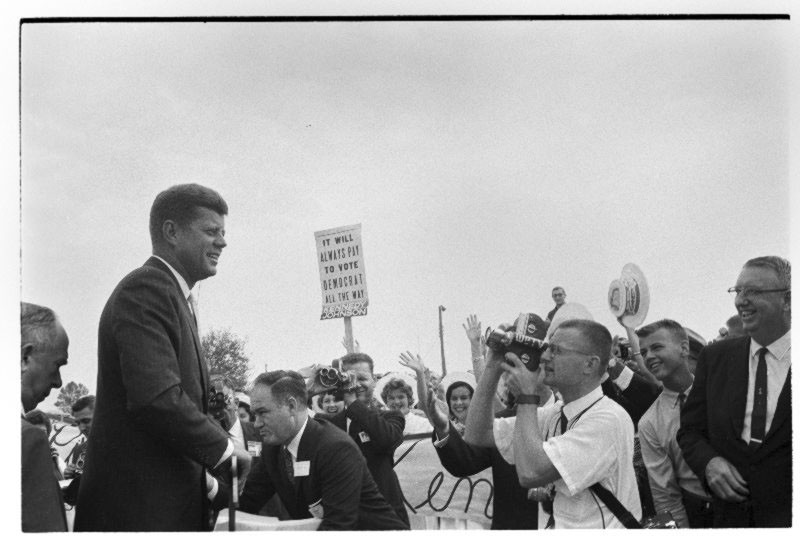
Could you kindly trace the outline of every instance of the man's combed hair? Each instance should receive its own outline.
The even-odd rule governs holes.
[[[565,292],[564,288],[560,286],[555,286],[557,287],[553,287],[551,291],[551,294],[558,290],[564,291]]]
[[[223,216],[228,214],[228,206],[224,199],[215,190],[196,184],[192,183],[172,186],[157,195],[151,208],[149,225],[151,240],[154,244],[161,240],[161,230],[163,223],[167,220],[172,220],[183,226],[187,225],[196,215],[197,208],[207,208]]]
[[[673,336],[680,341],[689,341],[689,335],[681,324],[676,321],[669,319],[661,319],[642,327],[634,332],[640,338],[644,338],[649,336],[659,330],[664,329],[668,330]]]
[[[409,406],[414,405],[414,396],[410,385],[400,378],[392,378],[384,387],[381,393],[381,397],[386,404],[387,402],[389,393],[398,390],[402,391],[407,397]]]
[[[605,370],[611,355],[612,341],[611,335],[607,328],[601,324],[591,320],[583,319],[573,319],[565,321],[559,325],[558,330],[569,329],[569,328],[576,329],[580,332],[586,343],[591,353],[598,356],[601,362],[601,367]]]
[[[71,410],[73,414],[84,409],[88,407],[94,411],[95,405],[95,395],[87,395],[80,398],[71,406]]]
[[[743,267],[764,267],[774,270],[778,276],[781,283],[781,287],[787,289],[791,288],[791,266],[789,261],[779,256],[763,256],[748,260]]]
[[[278,370],[259,374],[255,380],[253,386],[261,385],[269,387],[274,398],[278,401],[285,404],[289,397],[293,397],[297,400],[298,404],[306,405],[307,401],[307,393],[305,380],[300,374],[294,371]]]
[[[343,370],[348,370],[350,366],[357,363],[364,362],[368,363],[371,373],[374,373],[374,363],[372,359],[369,355],[362,353],[348,353],[340,359],[340,365]]]
[[[55,313],[49,308],[31,303],[21,302],[21,316],[20,320],[21,328],[21,344],[32,343],[36,344],[38,347],[46,349],[51,345],[51,341],[57,320]]]

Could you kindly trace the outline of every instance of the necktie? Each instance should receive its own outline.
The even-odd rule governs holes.
[[[564,416],[563,408],[561,409],[560,422],[560,428],[562,436],[565,432],[566,432],[567,428],[568,421],[565,415]]]
[[[682,392],[678,395],[679,410],[680,408],[681,412],[685,404],[686,398],[686,394]]]
[[[293,458],[291,453],[286,446],[282,446],[282,454],[284,466],[284,470],[286,474],[289,481],[293,483],[294,481]]]
[[[191,292],[187,299],[189,303],[190,312],[192,313],[195,325],[195,327],[199,329],[198,325],[197,312],[197,307],[196,300],[193,294]]]
[[[766,358],[767,348],[762,348],[758,351],[759,359],[756,371],[754,393],[753,407],[751,421],[751,429],[750,448],[755,449],[759,447],[763,441],[765,435],[766,425],[767,391],[767,373]]]

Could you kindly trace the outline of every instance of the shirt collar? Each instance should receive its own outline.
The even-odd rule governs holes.
[[[308,418],[307,417],[301,428],[295,436],[289,443],[286,447],[292,455],[295,461],[297,461],[299,444],[308,422]]]
[[[187,300],[191,293],[191,289],[189,288],[188,284],[181,274],[174,269],[168,262],[159,256],[154,254],[153,256],[165,264],[171,272],[175,277],[184,296]]]
[[[667,388],[663,386],[661,393],[665,400],[669,400],[672,406],[679,406],[679,396],[682,392],[687,399],[693,386],[694,377],[692,375],[692,384],[685,390],[681,392],[674,391]]]
[[[563,406],[563,412],[569,421],[570,420],[589,407],[596,401],[604,396],[601,386],[598,385],[597,387],[585,395]]]
[[[767,350],[777,359],[780,360],[784,358],[791,346],[791,329],[782,336],[769,345],[766,346]],[[758,352],[763,346],[753,339],[751,337],[750,352],[750,358],[756,357]]]

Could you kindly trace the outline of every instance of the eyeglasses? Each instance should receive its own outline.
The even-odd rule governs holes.
[[[727,290],[734,298],[741,294],[745,298],[751,298],[755,296],[767,293],[788,292],[791,290],[787,288],[781,289],[761,289],[744,287],[732,287]]]
[[[590,356],[594,354],[579,350],[565,347],[555,344],[549,343],[543,343],[542,348],[542,353],[543,353],[549,350],[553,356],[558,356],[566,352],[573,352],[581,354]]]

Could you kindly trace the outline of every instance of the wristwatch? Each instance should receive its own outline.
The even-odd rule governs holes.
[[[516,404],[527,404],[540,405],[540,396],[535,394],[521,394],[516,396]]]

